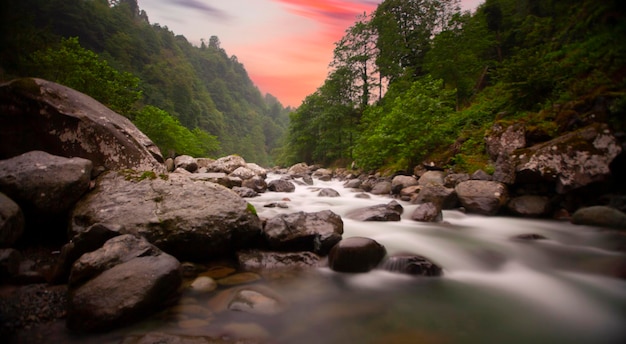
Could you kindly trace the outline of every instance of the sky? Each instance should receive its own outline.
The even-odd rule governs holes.
[[[217,36],[229,57],[235,55],[244,66],[253,82],[263,94],[269,93],[276,97],[285,106],[298,107],[306,96],[316,91],[323,83],[329,71],[328,66],[332,59],[335,42],[339,41],[349,27],[353,25],[358,15],[372,12],[382,0],[138,0],[139,7],[146,11],[151,23],[166,26],[177,35],[183,35],[193,44],[199,46],[202,38],[207,42],[211,36]],[[485,0],[461,0],[461,7],[465,10],[472,10]]]

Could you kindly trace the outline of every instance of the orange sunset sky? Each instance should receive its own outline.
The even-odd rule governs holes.
[[[211,36],[218,36],[223,47],[229,55],[236,55],[238,59],[245,67],[250,77],[263,94],[270,93],[279,99],[283,105],[296,107],[300,105],[304,98],[323,84],[328,72],[328,66],[332,59],[334,45],[343,35],[346,29],[354,23],[357,15],[372,12],[382,0],[172,0],[138,0],[140,8],[146,11],[151,22],[167,27],[176,34],[184,35],[192,44],[199,45],[202,39],[208,40]],[[472,10],[485,0],[461,0],[461,7],[465,10]]]

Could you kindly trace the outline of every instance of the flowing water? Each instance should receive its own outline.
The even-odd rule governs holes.
[[[126,335],[155,331],[178,334],[261,338],[270,343],[589,343],[626,343],[626,280],[612,277],[625,270],[624,236],[594,227],[577,226],[564,222],[469,215],[456,211],[444,211],[444,224],[417,223],[408,218],[416,206],[402,202],[404,213],[401,222],[357,222],[344,217],[349,210],[390,202],[390,197],[373,196],[369,199],[356,198],[354,190],[344,189],[338,181],[323,182],[315,179],[315,186],[298,185],[294,193],[268,192],[248,201],[256,207],[259,216],[267,218],[280,214],[298,211],[313,212],[329,209],[343,217],[344,237],[361,236],[374,239],[386,247],[388,254],[409,253],[423,255],[443,267],[443,277],[416,277],[377,270],[362,274],[343,274],[322,268],[296,274],[279,275],[257,283],[258,288],[262,287],[281,297],[287,305],[282,313],[263,315],[225,310],[217,306],[229,291],[219,290],[210,295],[199,296],[186,293],[183,301],[212,308],[211,315],[194,326],[181,326],[180,321],[155,318],[106,337],[92,337],[98,341],[114,341]],[[316,196],[320,187],[330,187],[340,192],[341,198],[322,198]],[[531,233],[542,235],[546,240],[518,240],[514,236]],[[263,206],[271,202],[286,203],[288,208],[268,208]]]

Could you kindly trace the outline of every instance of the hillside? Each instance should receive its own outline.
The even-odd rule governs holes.
[[[149,14],[139,8],[136,0],[8,0],[2,2],[0,25],[0,79],[4,81],[23,76],[39,77],[66,84],[90,95],[135,121],[162,149],[164,155],[191,153],[198,155],[220,156],[228,154],[239,154],[247,160],[266,165],[273,163],[272,152],[278,145],[287,127],[289,108],[285,109],[275,97],[261,94],[236,56],[229,56],[216,36],[208,37],[199,47],[192,44],[183,36],[177,35],[166,27],[150,23]],[[104,86],[115,81],[119,83],[107,95]],[[141,123],[151,123],[153,128],[142,127]]]

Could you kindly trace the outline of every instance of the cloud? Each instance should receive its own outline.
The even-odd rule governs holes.
[[[311,19],[317,22],[329,24],[338,23],[353,22],[357,15],[374,8],[380,1],[365,0],[357,1],[333,0],[273,0],[285,4],[292,13]]]
[[[214,7],[207,4],[202,1],[196,0],[173,0],[174,3],[181,6],[186,7],[193,10],[199,10],[203,12],[207,15],[221,20],[227,20],[231,18],[229,14],[219,9]]]

